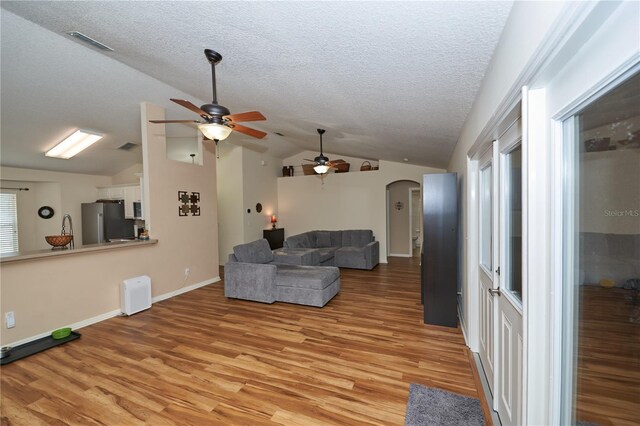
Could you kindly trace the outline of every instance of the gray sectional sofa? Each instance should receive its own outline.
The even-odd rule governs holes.
[[[305,250],[317,253],[318,263],[302,263],[323,266],[335,266],[343,268],[349,268],[370,270],[379,264],[379,242],[375,240],[372,230],[354,230],[328,231],[316,230],[288,237],[284,243],[283,249],[276,251],[276,257],[292,253],[304,253]],[[315,262],[315,256],[308,256],[310,262]]]
[[[306,266],[277,263],[267,241],[263,239],[233,247],[234,253],[229,255],[229,260],[224,266],[224,291],[226,297],[269,303],[278,301],[320,307],[329,302],[340,291],[340,272],[338,268],[334,267]]]

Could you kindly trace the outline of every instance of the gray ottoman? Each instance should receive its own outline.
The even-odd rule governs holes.
[[[336,267],[299,266],[289,265],[278,265],[276,274],[277,296],[277,301],[321,307],[322,307],[338,293],[340,289],[340,270]]]

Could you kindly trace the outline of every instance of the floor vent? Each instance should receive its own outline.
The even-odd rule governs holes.
[[[122,312],[126,315],[131,315],[147,309],[151,307],[152,300],[151,295],[151,279],[147,276],[140,276],[122,281],[120,292],[121,306]]]

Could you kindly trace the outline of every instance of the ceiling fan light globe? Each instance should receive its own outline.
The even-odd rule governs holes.
[[[225,139],[229,136],[232,131],[232,129],[222,124],[214,123],[204,123],[198,125],[198,129],[202,132],[205,137],[212,140],[216,139],[220,141]]]
[[[314,171],[319,174],[324,174],[328,172],[329,168],[329,166],[324,164],[319,164],[314,167]]]

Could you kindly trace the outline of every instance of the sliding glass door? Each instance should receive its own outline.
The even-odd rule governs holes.
[[[564,122],[565,160],[563,247],[563,324],[563,423],[640,424],[640,122],[640,74],[635,74],[597,98]]]

